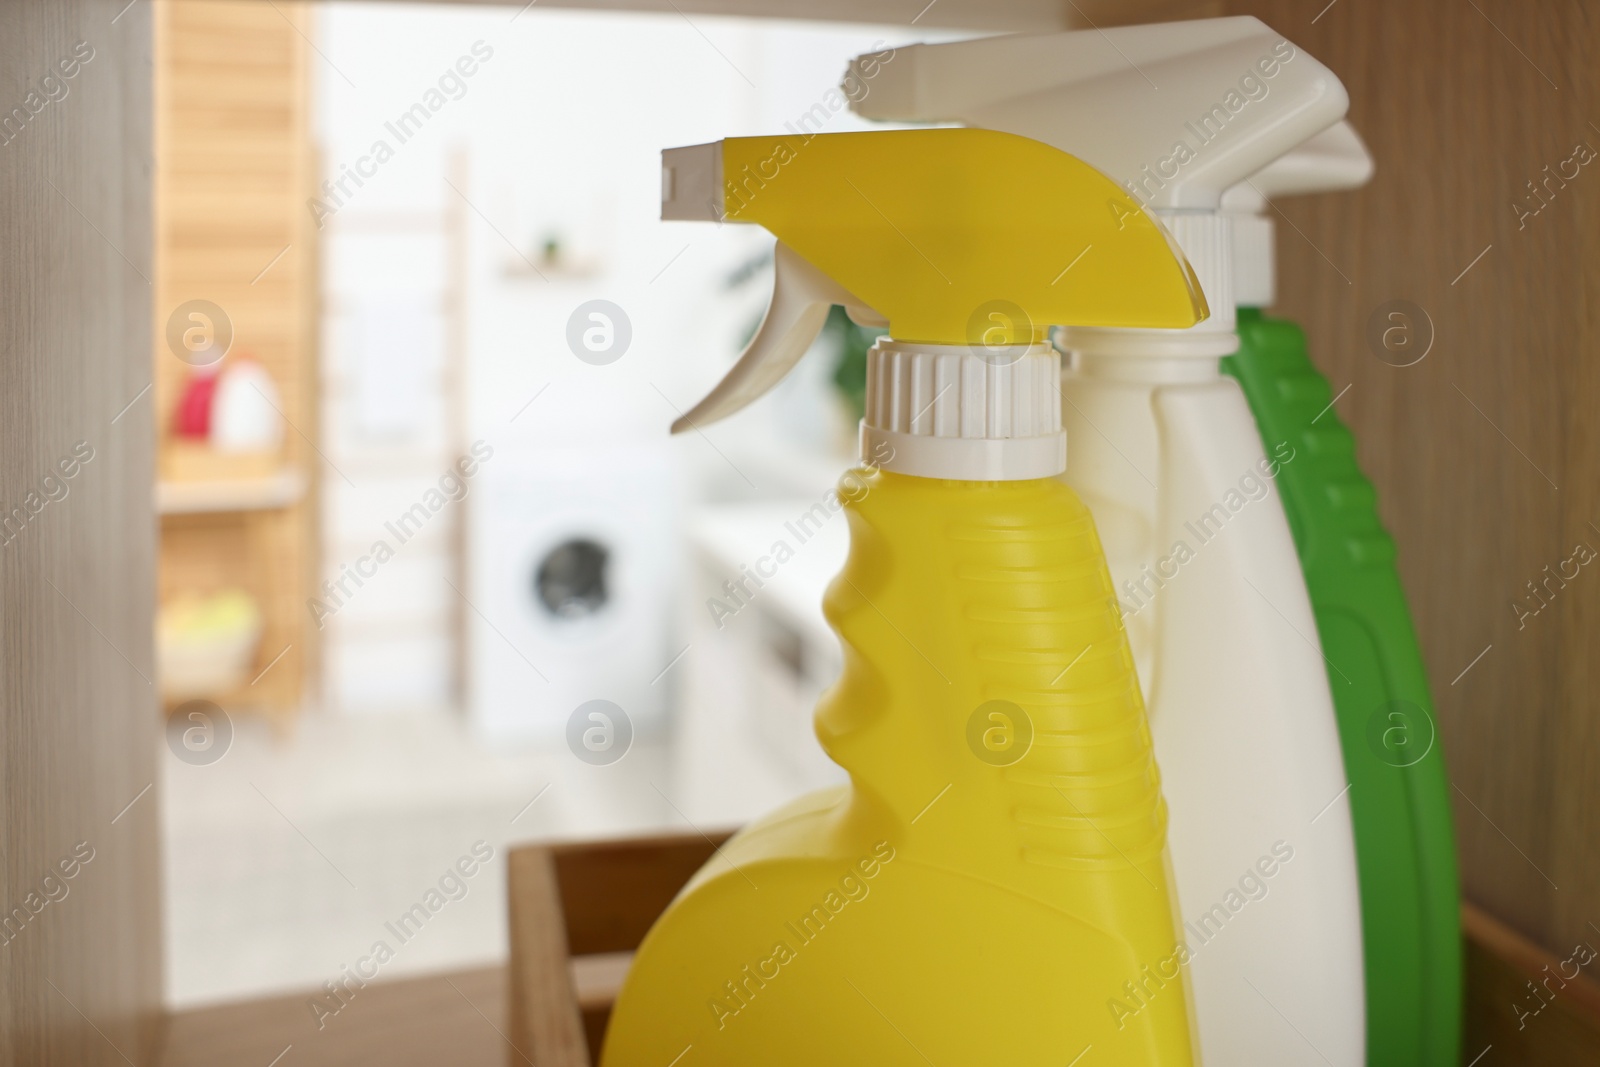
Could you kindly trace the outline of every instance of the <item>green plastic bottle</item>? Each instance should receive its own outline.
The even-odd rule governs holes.
[[[1378,516],[1375,491],[1357,464],[1353,437],[1331,405],[1334,391],[1308,358],[1304,335],[1296,325],[1241,306],[1238,312],[1239,353],[1222,361],[1224,370],[1239,381],[1266,442],[1289,441],[1299,459],[1282,467],[1277,482],[1304,572],[1330,675],[1350,792],[1360,882],[1366,979],[1369,1067],[1454,1067],[1459,1063],[1462,1010],[1462,953],[1459,923],[1460,898],[1448,779],[1436,730],[1427,677],[1395,563],[1395,545]]]

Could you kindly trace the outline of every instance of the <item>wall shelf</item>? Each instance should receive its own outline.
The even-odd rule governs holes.
[[[162,480],[156,486],[156,506],[158,513],[164,515],[268,510],[292,506],[305,495],[307,481],[303,473],[295,468],[286,468],[268,476],[204,480]]]
[[[318,234],[306,204],[318,174],[310,126],[311,8],[300,3],[221,5],[191,0],[158,4],[154,14],[156,192],[153,362],[156,424],[166,428],[193,370],[168,344],[167,325],[190,301],[205,300],[220,309],[233,334],[228,360],[251,358],[271,377],[280,395],[274,403],[285,421],[282,446],[271,454],[217,454],[201,441],[161,434],[153,498],[160,517],[160,601],[238,590],[252,598],[261,613],[262,633],[240,690],[210,698],[229,710],[256,709],[287,729],[315,680],[320,644],[305,605],[317,569],[317,290]]]

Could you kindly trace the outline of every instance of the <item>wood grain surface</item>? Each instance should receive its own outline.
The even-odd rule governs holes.
[[[509,1040],[518,1059],[524,1057],[543,1067],[564,1067],[588,1062],[583,1021],[570,968],[566,919],[562,913],[563,899],[557,881],[556,860],[551,848],[537,846],[512,850],[508,863],[509,923],[513,950],[510,965]]]
[[[433,1067],[501,1067],[512,1053],[506,1038],[506,971],[501,966],[401,980],[374,982],[356,992],[339,1014],[319,1020],[307,1003],[317,990],[181,1012],[172,1016],[166,1028],[159,1067]]]
[[[1540,1067],[1589,1067],[1600,1060],[1600,980],[1594,976],[1600,967],[1600,937],[1585,938],[1555,954],[1539,947],[1479,909],[1467,904],[1463,910],[1467,979],[1463,1062],[1479,1066],[1536,1064]]]
[[[0,551],[0,904],[8,923],[0,953],[0,1065],[64,1067],[148,1062],[161,989],[155,764],[159,743],[152,640],[155,532],[149,350],[151,288],[150,11],[147,3],[118,14],[127,0],[17,0],[0,8],[0,120],[8,120],[0,148],[0,501],[10,519]],[[61,475],[75,448],[93,453],[68,479]]]

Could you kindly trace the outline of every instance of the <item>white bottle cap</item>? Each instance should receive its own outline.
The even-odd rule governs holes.
[[[924,477],[989,481],[1053,477],[1065,470],[1065,437],[1060,418],[1060,359],[1048,343],[1005,345],[908,343],[883,337],[869,350],[865,413],[860,432],[861,462],[885,470]],[[780,241],[775,247],[773,297],[763,321],[736,365],[703,400],[673,424],[674,433],[712,422],[740,410],[770,390],[806,353],[833,304],[844,305],[859,323],[886,325],[870,308]],[[691,196],[683,202],[700,211],[705,200]]]
[[[868,353],[866,405],[860,431],[861,462],[893,472],[924,477],[979,481],[1016,480],[1052,477],[1066,470],[1066,436],[1060,424],[1060,356],[1048,343],[984,346],[906,343],[880,338]]]

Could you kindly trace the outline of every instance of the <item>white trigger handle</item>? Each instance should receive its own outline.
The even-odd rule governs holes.
[[[755,334],[731,370],[702,401],[672,424],[671,432],[675,434],[706,425],[733,414],[763,396],[781,381],[804,355],[821,332],[833,304],[845,305],[853,321],[865,325],[887,325],[886,321],[857,298],[781,241],[775,247],[772,299]]]

